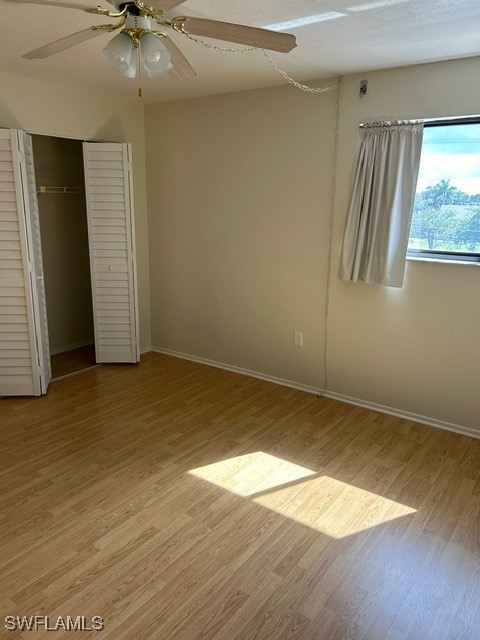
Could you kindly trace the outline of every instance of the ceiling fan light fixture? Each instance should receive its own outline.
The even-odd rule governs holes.
[[[167,62],[169,63],[165,65],[160,69],[151,69],[145,66],[145,67],[148,77],[154,77],[162,75],[168,72],[173,70],[173,65],[171,62]]]
[[[140,40],[140,49],[143,64],[149,77],[153,77],[161,75],[173,69],[170,53],[162,42],[160,38],[151,33],[145,33]]]
[[[113,69],[124,76],[132,78],[136,76],[137,68],[137,62],[134,53],[135,48],[131,37],[126,32],[121,32],[111,39],[102,52],[105,58]]]

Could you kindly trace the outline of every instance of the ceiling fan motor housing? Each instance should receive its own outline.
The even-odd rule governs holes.
[[[141,10],[136,6],[134,2],[122,0],[108,0],[121,12],[126,6],[128,15],[132,15],[139,16],[141,15]]]

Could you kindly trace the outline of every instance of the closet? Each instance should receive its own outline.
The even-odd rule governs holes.
[[[32,136],[23,131],[0,129],[0,395],[40,395],[46,392],[51,376],[50,352],[55,354],[95,343],[95,363],[139,362],[138,319],[132,180],[131,147],[124,143],[83,142],[42,136]]]
[[[87,220],[82,141],[39,135],[32,135],[33,153],[38,203],[49,343],[51,361],[52,379],[95,364],[94,331]]]

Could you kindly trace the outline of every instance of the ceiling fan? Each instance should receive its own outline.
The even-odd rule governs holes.
[[[115,70],[128,77],[135,77],[141,60],[149,76],[156,76],[169,72],[172,77],[187,79],[197,75],[196,71],[175,43],[164,30],[170,28],[183,35],[191,37],[199,36],[218,39],[260,49],[288,53],[296,46],[295,36],[290,34],[196,17],[178,16],[168,20],[164,14],[181,4],[186,0],[112,0],[106,0],[113,6],[113,10],[77,3],[52,0],[10,0],[15,2],[30,3],[79,10],[89,13],[119,19],[115,24],[99,24],[72,34],[24,54],[22,57],[28,59],[39,59],[46,58],[106,32],[120,31],[107,45],[103,51],[104,56]],[[161,29],[151,28],[159,25]]]

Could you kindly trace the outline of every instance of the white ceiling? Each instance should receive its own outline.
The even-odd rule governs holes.
[[[169,15],[193,15],[254,26],[264,26],[305,17],[326,14],[329,18],[304,26],[287,29],[296,35],[298,47],[290,54],[270,54],[282,68],[297,79],[309,80],[425,62],[480,55],[480,0],[261,0],[187,0]],[[126,97],[136,97],[136,81],[124,78],[110,70],[100,51],[112,35],[106,34],[44,60],[27,60],[20,58],[23,53],[91,25],[110,21],[104,18],[73,10],[0,0],[2,23],[2,37],[0,41],[0,70],[25,76],[121,92]],[[145,102],[153,102],[270,86],[283,83],[283,79],[258,52],[235,55],[209,50],[177,34],[172,36],[198,72],[198,77],[191,80],[173,80],[167,77],[143,79]],[[80,0],[95,7],[95,0]],[[110,6],[103,0],[102,7]]]

